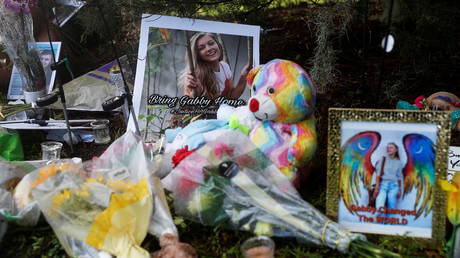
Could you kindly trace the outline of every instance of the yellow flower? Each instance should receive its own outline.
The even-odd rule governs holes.
[[[89,196],[89,192],[85,190],[83,190],[79,192],[79,195],[84,198],[88,198]]]
[[[49,165],[44,167],[39,170],[36,179],[31,183],[31,187],[34,188],[56,174],[58,170],[58,168],[55,164],[51,164]]]
[[[451,184],[446,180],[439,180],[438,182],[443,190],[447,192],[447,205],[446,210],[449,221],[455,226],[460,225],[460,172],[455,173]]]
[[[95,183],[96,182],[96,178],[88,178],[85,180],[89,183]]]
[[[114,181],[107,181],[107,184],[113,191],[118,192],[125,192],[133,188],[134,188],[134,184],[123,180],[118,180]]]
[[[36,179],[31,183],[31,187],[34,188],[45,181],[49,178],[54,176],[60,171],[72,169],[76,168],[76,165],[64,163],[59,165],[54,164],[50,164],[42,168],[38,171]]]
[[[59,209],[63,202],[69,199],[71,194],[69,190],[67,189],[66,188],[63,192],[53,197],[52,202],[54,210],[55,209]]]

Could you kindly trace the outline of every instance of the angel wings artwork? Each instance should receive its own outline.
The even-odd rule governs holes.
[[[429,137],[423,133],[409,132],[402,132],[389,134],[381,130],[360,131],[350,134],[342,145],[340,160],[339,181],[340,207],[338,216],[346,221],[364,223],[371,223],[377,225],[391,225],[409,227],[431,227],[431,222],[434,199],[435,175],[435,142]]]

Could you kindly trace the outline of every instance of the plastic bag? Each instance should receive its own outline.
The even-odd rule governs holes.
[[[304,242],[328,246],[343,252],[349,252],[351,248],[357,250],[363,247],[368,254],[373,255],[376,247],[365,241],[365,237],[360,234],[353,234],[328,218],[302,199],[291,185],[288,180],[244,135],[237,131],[229,131],[213,141],[208,141],[205,145],[182,160],[176,168],[163,181],[166,187],[174,192],[174,205],[177,213],[193,220],[212,226],[223,225],[242,230],[251,231],[260,235],[269,235],[294,237]]]
[[[8,222],[12,222],[24,226],[35,226],[37,223],[40,216],[40,211],[37,202],[33,201],[31,194],[30,177],[28,173],[38,168],[46,165],[47,161],[17,161],[11,162],[0,160],[0,187],[0,218]]]
[[[20,138],[18,133],[13,133],[8,131],[7,129],[0,127],[0,157],[2,157],[7,160],[13,161],[14,160],[23,160],[24,158],[23,149]]]
[[[150,257],[149,253],[139,246],[147,234],[151,220],[165,225],[155,227],[151,226],[153,230],[177,232],[166,208],[161,205],[161,201],[155,202],[155,216],[151,217],[155,200],[162,198],[157,194],[163,189],[155,189],[158,185],[154,183],[151,174],[153,170],[152,164],[141,140],[132,133],[128,132],[116,141],[98,158],[80,165],[58,162],[45,167],[33,173],[32,192],[47,220],[52,227],[69,256],[80,256],[84,253],[91,258],[96,254],[95,250],[102,250],[118,257]],[[167,227],[172,224],[172,228]]]

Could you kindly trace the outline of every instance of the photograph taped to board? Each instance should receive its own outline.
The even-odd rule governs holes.
[[[140,117],[139,124],[140,130],[145,132],[145,128],[153,129],[153,134],[164,132],[165,128],[173,126],[175,120],[184,121],[184,117],[214,118],[220,104],[227,104],[234,107],[246,104],[250,96],[250,89],[246,87],[246,76],[250,69],[259,64],[259,42],[260,26],[255,26],[175,17],[144,14],[142,19],[140,41],[133,99],[134,112]],[[134,131],[134,124],[131,118],[127,128]]]
[[[53,88],[56,75],[56,71],[51,70],[53,55],[51,51],[51,47],[49,42],[36,42],[35,45],[36,48],[39,53],[39,57],[44,69],[46,80],[46,89],[47,93],[51,92]],[[8,90],[7,99],[24,99],[23,90],[23,86],[25,83],[25,79],[18,70],[16,66],[13,66],[11,77]],[[52,42],[53,50],[56,63],[59,59],[61,47],[61,42]]]

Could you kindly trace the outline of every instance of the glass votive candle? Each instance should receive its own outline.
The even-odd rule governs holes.
[[[91,126],[95,135],[95,143],[98,144],[106,144],[110,142],[111,138],[110,137],[109,126],[109,121],[107,120],[98,120],[96,121],[91,123]]]
[[[60,156],[63,144],[59,142],[51,141],[48,141],[41,143],[42,155],[42,160],[56,160],[60,159]]]
[[[247,258],[272,258],[274,257],[275,245],[274,241],[270,238],[266,236],[257,236],[247,239],[241,246],[241,251],[244,257]]]

